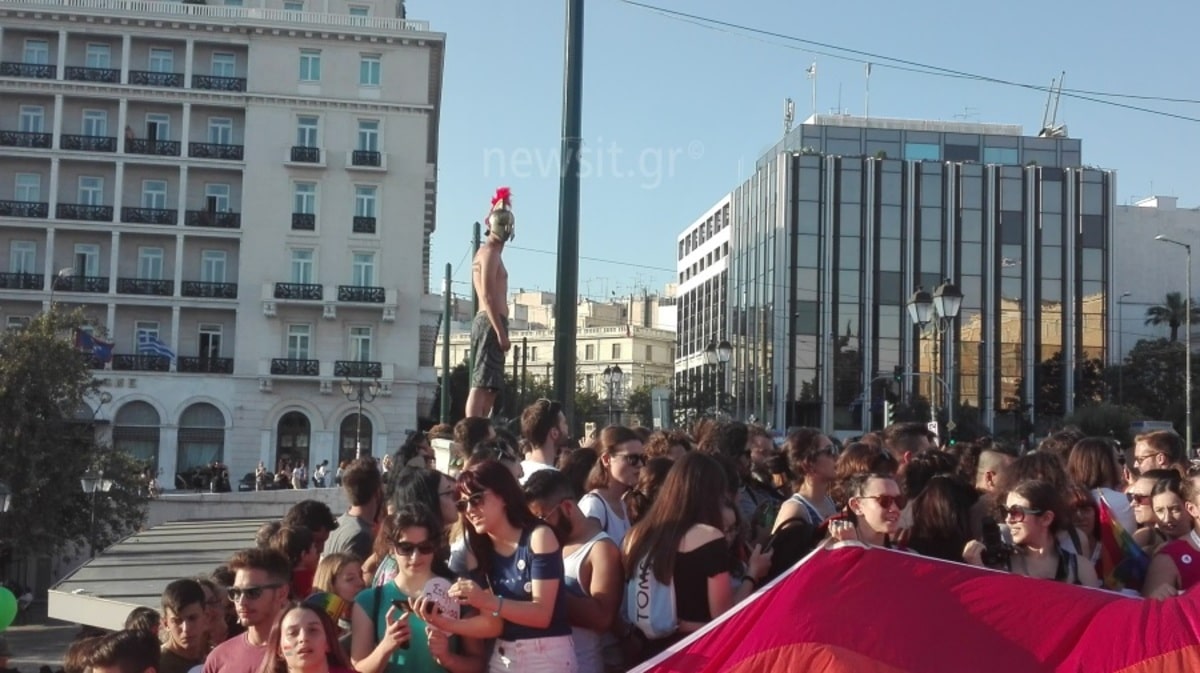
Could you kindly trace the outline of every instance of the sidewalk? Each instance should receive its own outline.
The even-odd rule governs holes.
[[[46,618],[47,607],[45,603],[35,603],[25,617],[22,624],[9,626],[0,636],[6,639],[13,655],[8,666],[19,670],[23,673],[35,673],[41,666],[46,665],[56,671],[60,668],[66,650],[80,629],[78,625]]]

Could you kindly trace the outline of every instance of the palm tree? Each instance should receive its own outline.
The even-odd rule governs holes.
[[[1170,330],[1170,341],[1175,343],[1178,339],[1178,333],[1181,325],[1187,322],[1187,314],[1190,307],[1192,322],[1200,322],[1200,308],[1192,306],[1190,301],[1184,301],[1180,292],[1171,292],[1166,294],[1164,304],[1149,307],[1146,311],[1146,318],[1144,324],[1156,326],[1167,325]]]

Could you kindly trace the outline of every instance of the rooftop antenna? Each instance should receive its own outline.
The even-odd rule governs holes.
[[[963,120],[965,121],[979,118],[979,113],[977,108],[966,106],[961,113],[954,114],[954,118]]]
[[[1044,138],[1060,138],[1067,137],[1067,128],[1065,124],[1057,125],[1057,114],[1062,91],[1063,82],[1065,78],[1064,70],[1057,79],[1052,79],[1048,92],[1048,98],[1045,109],[1041,129],[1038,136]]]
[[[784,132],[785,136],[789,134],[792,129],[795,116],[795,106],[793,101],[790,97],[785,99]]]

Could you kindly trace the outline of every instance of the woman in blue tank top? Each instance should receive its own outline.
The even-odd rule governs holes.
[[[457,481],[461,499],[457,502],[467,539],[469,576],[454,583],[448,594],[478,611],[480,616],[454,621],[432,613],[426,620],[435,627],[461,636],[497,639],[489,660],[489,672],[520,671],[524,673],[575,673],[576,664],[563,587],[564,569],[560,546],[552,530],[533,516],[526,506],[521,486],[506,466],[489,459],[461,473]]]

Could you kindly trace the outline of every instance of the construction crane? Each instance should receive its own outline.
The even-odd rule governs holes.
[[[1044,138],[1067,138],[1067,124],[1057,124],[1057,114],[1062,91],[1063,83],[1065,79],[1065,71],[1056,79],[1052,79],[1048,92],[1048,98],[1043,117],[1042,126],[1037,137]]]

